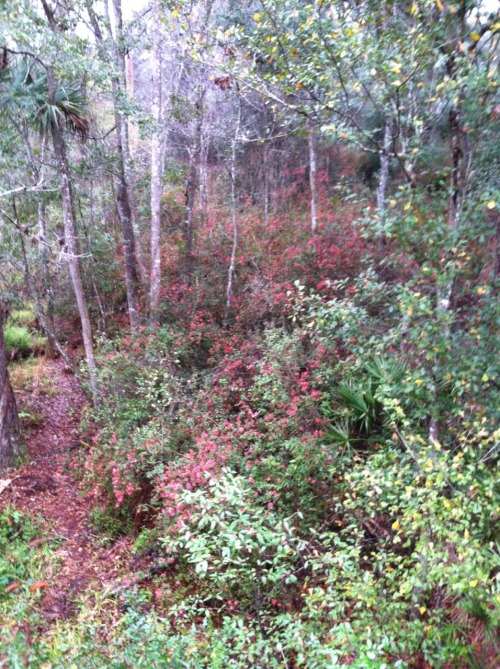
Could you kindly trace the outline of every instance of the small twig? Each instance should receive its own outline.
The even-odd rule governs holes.
[[[423,471],[417,458],[416,454],[408,442],[398,429],[397,425],[393,424],[391,426],[394,430],[405,447],[415,462],[420,473]]]

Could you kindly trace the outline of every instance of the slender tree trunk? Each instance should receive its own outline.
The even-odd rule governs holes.
[[[112,63],[114,70],[111,78],[112,100],[117,141],[116,152],[116,172],[114,177],[116,206],[123,240],[123,251],[128,311],[131,328],[136,328],[139,323],[139,290],[134,223],[135,199],[132,192],[132,171],[128,143],[128,128],[126,118],[121,114],[120,107],[126,95],[126,71],[125,54],[123,44],[123,26],[121,0],[113,0],[113,5],[116,33],[115,41],[111,29],[108,0],[104,0],[104,6],[110,41],[112,42]],[[99,48],[99,56],[105,62],[109,59],[105,47],[105,41],[91,2],[87,0],[86,5],[89,17]],[[146,279],[145,269],[143,279]]]
[[[241,117],[241,102],[238,96],[238,110],[234,136],[232,144],[230,171],[231,185],[232,236],[232,247],[228,275],[228,279],[226,293],[226,321],[229,320],[234,292],[234,284],[235,266],[238,243],[238,223],[237,212],[236,189],[236,169],[237,145],[240,127]]]
[[[38,240],[40,261],[45,297],[47,305],[47,324],[51,331],[54,332],[54,324],[55,302],[52,284],[50,268],[50,250],[48,238],[46,210],[45,203],[42,196],[38,204]],[[53,337],[47,336],[48,344],[46,353],[49,358],[54,357],[55,353]],[[44,168],[43,161],[45,152],[46,142],[45,137],[42,146],[42,163],[41,174],[43,175]],[[25,256],[25,251],[23,246],[23,253]]]
[[[461,211],[461,205],[463,190],[462,176],[463,152],[461,144],[461,135],[458,109],[454,106],[449,113],[450,150],[451,152],[451,188],[452,190],[449,204],[448,215],[448,219],[450,230],[455,231],[458,225]]]
[[[62,205],[62,213],[65,239],[64,248],[81,323],[82,335],[89,374],[90,386],[95,406],[99,403],[99,398],[91,324],[82,282],[78,249],[73,202],[68,164],[63,134],[57,118],[51,129],[53,148],[59,171]],[[54,69],[51,65],[47,70],[48,101],[51,106],[55,104],[55,92]],[[46,1],[42,0],[42,5],[51,29],[55,31],[57,27],[53,14]]]
[[[135,240],[135,253],[138,272],[142,286],[146,290],[149,282],[149,278],[141,242],[140,225],[136,194],[136,173],[131,155],[129,135],[129,124],[126,116],[122,116],[121,122],[122,141],[124,164],[125,177],[128,185],[128,190],[132,220],[132,224]],[[128,54],[124,59],[124,66],[125,70],[122,76],[122,81],[125,87],[124,93],[129,101],[134,97],[134,65],[132,55]]]
[[[268,152],[268,144],[266,140],[264,143],[263,155],[264,183],[264,221],[266,229],[270,228],[269,227],[270,219],[270,190],[269,185]]]
[[[201,135],[200,158],[199,172],[200,192],[200,207],[202,220],[206,221],[208,213],[209,201],[208,178],[208,162],[209,140],[206,124],[204,122]]]
[[[199,184],[198,180],[201,142],[203,125],[204,103],[205,90],[203,84],[196,105],[196,122],[194,140],[190,156],[188,176],[186,187],[186,207],[185,230],[185,250],[184,271],[187,278],[191,275],[192,266],[195,202]]]
[[[75,295],[81,323],[83,341],[89,373],[90,385],[95,405],[99,402],[98,388],[96,374],[96,367],[90,319],[83,287],[76,234],[73,203],[65,145],[60,127],[55,123],[52,128],[52,135],[54,152],[58,166],[62,201],[62,210],[65,240],[64,250]],[[49,96],[53,101],[54,91],[53,72],[50,67],[48,70]]]
[[[136,248],[130,194],[130,177],[131,169],[128,145],[128,130],[127,123],[120,110],[121,99],[126,96],[126,70],[122,11],[121,0],[113,0],[113,5],[116,33],[116,38],[114,59],[116,68],[115,74],[112,78],[112,86],[114,115],[117,138],[117,174],[115,188],[117,209],[121,227],[123,239],[125,273],[129,318],[131,327],[136,328],[139,323],[139,288],[136,258]]]
[[[21,445],[21,438],[19,421],[15,397],[8,374],[7,359],[2,325],[5,312],[4,306],[0,303],[0,473],[7,468],[14,465],[22,450]]]
[[[139,325],[139,311],[138,307],[139,287],[136,265],[135,244],[135,236],[133,227],[132,212],[130,204],[128,184],[126,179],[124,166],[123,147],[120,136],[121,114],[115,106],[115,124],[117,128],[117,174],[115,181],[116,205],[122,233],[127,300],[130,325],[133,329]]]
[[[461,94],[459,90],[458,103],[453,105],[449,112],[448,123],[450,138],[451,170],[451,191],[448,209],[448,223],[451,236],[455,235],[459,225],[463,198],[466,190],[466,176],[463,169],[464,152],[462,148],[460,120],[460,108]],[[444,286],[438,290],[437,301],[437,314],[445,320],[449,311],[453,309],[454,277]],[[432,445],[439,441],[439,422],[436,416],[431,418],[429,432],[429,441]],[[455,77],[454,60],[450,59],[448,66],[448,71],[451,79]],[[445,321],[444,328],[445,335],[449,335],[449,326]]]
[[[386,196],[389,173],[389,152],[392,140],[392,129],[390,120],[385,120],[383,145],[384,153],[381,154],[380,159],[381,164],[380,168],[379,183],[377,189],[377,212],[382,225],[383,224],[386,206]],[[379,239],[379,250],[382,250],[386,243],[385,235],[381,229]]]
[[[316,144],[314,130],[312,124],[308,122],[307,130],[309,154],[309,171],[310,193],[311,232],[313,236],[317,234],[318,227],[317,222],[317,167]]]
[[[153,90],[152,111],[153,120],[155,124],[151,139],[151,267],[150,306],[151,318],[153,322],[157,322],[158,311],[160,300],[161,276],[161,203],[162,181],[162,140],[160,132],[161,114],[161,46],[160,17],[160,0],[154,0],[153,7],[153,50],[152,54],[153,64],[153,77],[152,86]]]
[[[185,246],[184,274],[189,282],[192,268],[193,252],[194,210],[197,193],[200,185],[200,168],[203,139],[205,108],[206,82],[208,75],[207,68],[203,68],[200,75],[197,99],[195,104],[196,120],[193,145],[190,154],[190,160],[186,192]],[[199,29],[204,41],[208,41],[210,18],[215,0],[205,0],[203,7],[199,6],[202,13]],[[203,200],[201,203],[203,212]]]

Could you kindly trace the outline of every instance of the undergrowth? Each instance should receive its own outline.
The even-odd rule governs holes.
[[[387,222],[387,247],[378,258],[369,222],[351,205],[333,212],[329,212],[320,238],[312,240],[290,210],[267,231],[248,212],[234,304],[227,315],[218,272],[222,266],[217,235],[207,236],[191,280],[185,283],[179,259],[169,255],[161,325],[122,336],[103,336],[98,343],[98,379],[104,401],[85,418],[98,427],[92,446],[75,456],[71,467],[96,505],[91,519],[105,546],[122,534],[136,534],[130,572],[119,586],[85,594],[75,616],[47,630],[28,646],[35,666],[54,667],[296,668],[353,667],[358,669],[479,667],[492,669],[500,660],[500,560],[498,464],[500,386],[496,347],[499,319],[495,285],[486,280],[480,262],[473,268],[463,265],[453,248],[433,252],[440,231],[416,230],[403,212]],[[455,310],[442,310],[435,294],[453,280]],[[462,248],[473,253],[474,229],[463,230]],[[402,240],[397,251],[390,246],[391,230]]]

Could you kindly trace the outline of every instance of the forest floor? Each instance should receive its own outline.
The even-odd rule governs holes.
[[[25,431],[27,456],[26,463],[10,475],[11,483],[0,495],[0,510],[8,504],[35,521],[40,530],[40,538],[32,541],[32,546],[54,539],[58,540],[53,557],[53,566],[46,580],[36,585],[43,590],[39,612],[46,623],[70,616],[75,610],[77,599],[85,590],[101,590],[106,584],[112,588],[128,562],[130,540],[121,538],[109,548],[100,544],[91,528],[90,515],[95,501],[85,494],[75,469],[77,455],[91,435],[80,433],[80,423],[86,400],[75,378],[69,373],[63,360],[44,361],[29,390],[16,390],[20,414],[36,415],[37,424]]]

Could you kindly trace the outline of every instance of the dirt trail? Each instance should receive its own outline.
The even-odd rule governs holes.
[[[50,376],[53,392],[26,396],[29,400],[44,417],[42,425],[26,435],[28,458],[27,464],[16,471],[8,491],[4,491],[0,499],[2,506],[7,502],[30,517],[43,519],[43,537],[62,537],[62,542],[55,551],[57,559],[54,570],[47,580],[42,605],[45,620],[64,618],[73,612],[76,597],[86,588],[101,589],[104,584],[112,584],[122,570],[128,551],[127,540],[116,542],[111,549],[107,550],[97,545],[88,521],[94,501],[84,496],[69,464],[78,451],[85,447],[79,432],[80,419],[86,400],[75,378],[65,370],[65,363],[61,360],[45,362],[43,374]],[[22,410],[24,397],[20,393],[19,403]]]

